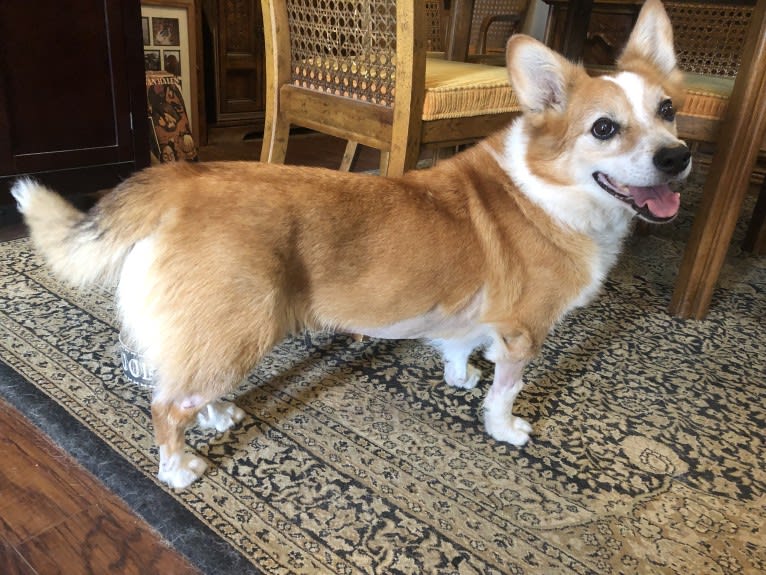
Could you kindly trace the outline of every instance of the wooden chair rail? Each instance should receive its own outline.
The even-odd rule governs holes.
[[[426,146],[436,143],[446,146],[455,146],[467,143],[474,142],[479,139],[509,123],[517,114],[509,113],[459,118],[454,118],[429,121],[424,123],[421,143]]]
[[[283,112],[292,123],[345,139],[354,139],[362,144],[380,149],[389,149],[393,122],[393,109],[357,100],[346,98],[342,99],[291,85],[284,85],[280,91],[281,105]]]

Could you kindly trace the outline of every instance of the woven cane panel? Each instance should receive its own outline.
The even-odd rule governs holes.
[[[394,96],[396,40],[396,4],[390,0],[286,0],[287,7],[291,49],[292,81],[296,85],[311,89],[392,107]]]
[[[442,19],[441,4],[442,0],[425,0],[425,6],[427,33],[427,50],[431,52],[440,52],[445,50],[444,43],[444,38],[442,32]]]
[[[727,5],[703,3],[665,2],[665,7],[674,27],[674,39],[680,68],[685,71],[694,73],[733,77],[737,75],[743,45],[753,10],[752,6]]]
[[[475,48],[479,42],[479,32],[482,21],[487,17],[492,16],[510,14],[521,14],[521,22],[516,26],[511,22],[496,22],[491,25],[488,30],[486,44],[487,51],[503,51],[508,38],[514,33],[521,32],[521,28],[528,4],[528,0],[475,0],[472,18],[470,45]]]

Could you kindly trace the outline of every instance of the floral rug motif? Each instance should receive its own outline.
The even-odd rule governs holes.
[[[40,424],[68,450],[66,433],[44,421],[63,417],[94,439],[77,443],[76,457],[90,461],[96,475],[114,457],[135,476],[132,488],[114,477],[101,477],[207,573],[352,574],[766,573],[766,260],[731,250],[708,319],[698,322],[675,319],[666,312],[688,225],[688,217],[648,235],[631,237],[598,300],[563,321],[548,338],[541,355],[526,372],[527,384],[514,409],[535,427],[530,444],[520,449],[496,442],[483,432],[480,403],[488,388],[493,366],[476,355],[485,377],[475,390],[459,390],[443,384],[440,360],[434,350],[422,342],[373,340],[358,344],[341,334],[318,334],[285,340],[260,364],[238,391],[235,402],[248,413],[241,425],[223,434],[192,429],[187,443],[210,462],[208,473],[184,492],[170,491],[156,481],[158,455],[153,443],[148,393],[122,377],[112,295],[107,289],[75,290],[53,279],[24,239],[0,244],[0,358],[11,370],[0,371],[0,393]],[[153,502],[155,497],[165,506],[159,518]],[[200,527],[196,539],[183,534]]]

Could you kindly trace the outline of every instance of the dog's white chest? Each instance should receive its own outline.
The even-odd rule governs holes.
[[[625,224],[604,234],[604,238],[595,237],[598,248],[589,263],[590,271],[590,279],[577,296],[569,305],[567,311],[584,306],[591,302],[599,293],[607,275],[618,259],[622,243],[629,225]]]

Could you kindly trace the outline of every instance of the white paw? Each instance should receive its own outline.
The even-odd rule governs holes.
[[[215,401],[208,404],[199,411],[196,418],[199,426],[203,428],[214,428],[220,432],[224,432],[243,420],[245,416],[245,412],[233,403],[225,401]]]
[[[486,430],[490,436],[499,441],[505,442],[515,446],[522,446],[526,444],[532,431],[532,427],[527,421],[522,418],[514,416],[506,416],[502,417],[494,416],[489,416],[489,411],[485,416],[485,426]]]
[[[161,462],[158,477],[161,481],[173,488],[180,489],[184,489],[201,476],[205,471],[207,467],[207,463],[201,458],[190,454],[181,454],[183,455],[170,457],[166,460]]]
[[[466,371],[461,373],[457,370],[452,363],[447,363],[445,366],[445,373],[444,377],[447,384],[454,387],[466,389],[473,389],[481,379],[481,371],[473,366],[468,364]]]

